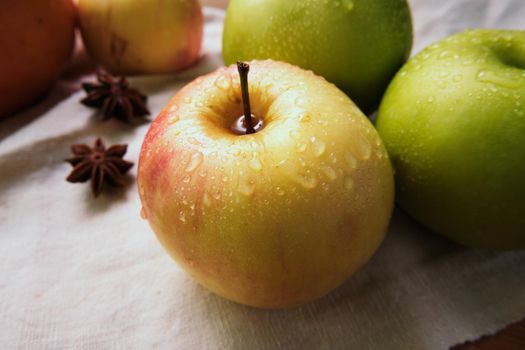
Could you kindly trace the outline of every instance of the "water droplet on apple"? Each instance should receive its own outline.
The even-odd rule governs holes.
[[[429,96],[431,97],[428,97],[427,101],[430,103],[432,103],[434,101],[434,97],[433,96]]]
[[[229,89],[231,85],[231,77],[229,74],[225,74],[223,75],[219,75],[215,81],[214,84],[220,89],[225,91]]]
[[[489,83],[506,88],[511,89],[516,89],[520,87],[522,83],[519,79],[515,79],[511,76],[507,76],[488,70],[480,70],[477,76],[477,80],[483,83]]]
[[[296,148],[299,153],[301,153],[305,152],[306,148],[307,148],[307,144],[305,143],[300,143],[296,145]]]
[[[179,214],[179,220],[183,223],[187,222],[186,221],[186,217],[184,212],[182,211],[180,211]]]
[[[262,169],[262,165],[259,159],[258,154],[259,153],[255,152],[254,151],[252,159],[250,160],[249,165],[253,170],[259,171]]]
[[[335,164],[337,163],[337,156],[332,152],[331,154],[330,152],[329,158],[332,163]]]
[[[353,170],[356,169],[357,165],[357,160],[352,154],[347,152],[345,155],[345,161],[349,168],[349,170]]]
[[[246,196],[249,196],[253,194],[255,189],[255,184],[252,180],[248,179],[245,177],[241,177],[241,179],[238,188],[238,192]]]
[[[297,139],[300,137],[300,133],[296,130],[293,130],[289,132],[289,134],[292,138]]]
[[[461,63],[465,66],[469,66],[472,65],[473,61],[468,59],[465,60]]]
[[[298,160],[300,164],[302,167],[306,167],[306,161],[303,159],[305,158],[299,157]]]
[[[271,88],[273,85],[274,84],[272,79],[270,78],[264,78],[261,83],[264,88],[267,89]]]
[[[205,207],[209,207],[211,204],[209,194],[206,192],[204,192],[203,199],[203,203]]]
[[[322,172],[323,172],[328,179],[333,181],[334,180],[337,178],[337,174],[335,170],[331,167],[329,165],[323,164],[321,167]]]
[[[168,124],[173,124],[177,123],[180,119],[181,118],[177,115],[174,115],[170,117],[168,121]]]
[[[310,115],[306,113],[303,113],[299,115],[299,118],[300,122],[309,122],[311,121],[311,117]]]
[[[308,101],[305,97],[301,96],[300,96],[296,98],[294,102],[296,106],[302,108],[307,106]]]
[[[344,186],[346,190],[352,190],[354,186],[354,182],[352,178],[350,177],[346,177],[344,180]]]
[[[233,155],[236,157],[238,157],[241,153],[240,149],[236,148],[232,150],[230,149],[229,148],[228,153],[232,154]]]
[[[203,159],[203,154],[199,152],[195,152],[197,153],[192,154],[190,161],[186,167],[186,172],[192,172],[202,163]]]
[[[194,145],[201,145],[203,144],[194,137],[189,137],[188,140],[188,142]]]
[[[306,189],[312,189],[316,187],[317,185],[317,180],[310,172],[310,171],[305,172],[307,173],[301,174],[296,174],[296,175],[293,179],[299,184]]]
[[[141,218],[143,219],[147,219],[148,217],[147,213],[144,207],[142,207],[140,213]]]
[[[285,193],[285,192],[281,187],[277,187],[276,190],[277,195],[279,196],[283,196]]]
[[[344,8],[348,11],[352,11],[353,10],[355,5],[353,1],[354,0],[343,0],[343,4]]]
[[[316,157],[320,157],[325,151],[326,147],[324,143],[316,138],[317,137],[313,136],[310,138],[310,142],[311,142],[314,154]]]
[[[362,136],[358,134],[357,133],[354,137],[355,145],[355,150],[357,154],[358,157],[362,159],[368,159],[370,156],[372,151],[370,143]]]
[[[445,59],[449,56],[449,52],[446,50],[445,50],[441,52],[438,56],[439,59]]]
[[[192,178],[188,175],[185,175],[183,179],[184,184],[185,183],[189,183],[191,179]]]
[[[481,39],[476,37],[473,37],[471,40],[472,43],[477,45],[478,44],[482,43],[481,42]]]

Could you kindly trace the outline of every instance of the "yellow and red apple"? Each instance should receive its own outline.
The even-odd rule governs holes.
[[[369,259],[383,239],[393,207],[393,174],[387,154],[377,133],[365,116],[343,92],[322,78],[292,65],[269,61],[251,61],[249,92],[253,114],[262,122],[262,128],[253,134],[239,134],[234,128],[243,112],[240,82],[235,66],[223,68],[195,80],[181,90],[162,111],[152,124],[144,140],[139,161],[138,184],[144,214],[162,244],[175,260],[204,286],[224,297],[241,303],[259,307],[274,308],[298,305],[324,295],[342,283]]]
[[[168,73],[183,69],[195,62],[198,57],[202,40],[203,30],[203,19],[202,10],[198,0],[115,0],[111,1],[103,0],[78,0],[78,7],[79,23],[84,43],[89,54],[95,61],[114,74],[122,74],[126,75]]]

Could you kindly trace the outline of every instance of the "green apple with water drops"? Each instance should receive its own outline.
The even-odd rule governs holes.
[[[230,0],[226,16],[223,35],[223,57],[226,64],[231,64],[238,60],[263,59],[267,58],[288,62],[313,71],[340,87],[366,113],[375,110],[386,87],[396,72],[407,59],[411,49],[413,36],[410,9],[406,0],[256,0]]]
[[[386,145],[396,172],[397,200],[402,207],[429,228],[465,245],[495,249],[525,249],[525,31],[495,30],[471,30],[447,38],[430,46],[411,59],[399,72],[388,88],[378,113],[377,128]]]
[[[385,148],[371,123],[345,94],[324,79],[292,65],[271,61],[252,61],[248,81],[251,112],[244,110],[239,77],[235,65],[220,69],[192,82],[177,93],[152,124],[143,142],[138,171],[138,183],[144,214],[160,241],[173,258],[202,285],[225,298],[257,307],[276,308],[299,305],[324,295],[342,283],[368,260],[383,240],[393,207],[394,185],[393,173]],[[252,113],[258,119],[249,124],[242,118]],[[247,125],[255,125],[253,133],[247,134]]]

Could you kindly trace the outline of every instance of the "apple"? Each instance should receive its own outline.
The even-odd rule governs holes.
[[[51,87],[71,55],[74,44],[75,15],[73,3],[69,0],[1,0],[0,7],[0,118],[13,114],[28,106],[37,100]]]
[[[203,32],[203,19],[202,10],[198,0],[112,0],[78,0],[79,25],[84,43],[89,54],[95,61],[114,74],[127,75],[171,73],[187,67],[195,62],[199,55]]]
[[[409,61],[400,71],[390,85],[381,104],[377,120],[377,128],[386,145],[396,171],[397,199],[401,206],[427,227],[465,245],[495,249],[525,249],[525,31],[483,30],[471,30],[447,38],[425,49]]]
[[[239,60],[264,59],[268,58],[288,62],[313,71],[339,87],[366,113],[375,110],[386,87],[396,72],[407,59],[411,49],[413,36],[410,10],[406,0],[333,0],[329,1],[279,0],[230,0],[226,16],[223,35],[223,58],[227,65]]]
[[[142,145],[137,180],[144,216],[169,254],[202,285],[219,295],[239,303],[266,308],[278,308],[298,305],[326,294],[344,281],[370,258],[383,239],[392,212],[394,180],[387,153],[374,127],[347,96],[332,84],[310,72],[285,63],[268,61],[252,61],[249,82],[243,80],[243,94],[235,65],[223,68],[195,80],[179,91],[153,122]],[[242,115],[251,116],[255,115],[250,123]]]

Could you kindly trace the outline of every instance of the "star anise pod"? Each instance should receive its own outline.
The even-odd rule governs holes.
[[[123,157],[127,150],[127,145],[124,144],[114,145],[106,149],[102,140],[98,137],[92,149],[88,145],[82,144],[76,144],[71,147],[72,153],[75,155],[71,158],[65,160],[74,167],[66,180],[72,183],[91,181],[91,188],[95,198],[101,193],[104,183],[116,186],[125,186],[124,175],[135,163],[124,160]]]
[[[112,118],[116,118],[128,123],[132,123],[134,118],[149,115],[150,113],[146,105],[147,97],[135,88],[130,87],[126,77],[114,77],[106,73],[97,73],[97,83],[92,83],[86,82],[81,85],[88,95],[79,102],[89,107],[98,108],[102,109],[102,120],[106,120]]]

